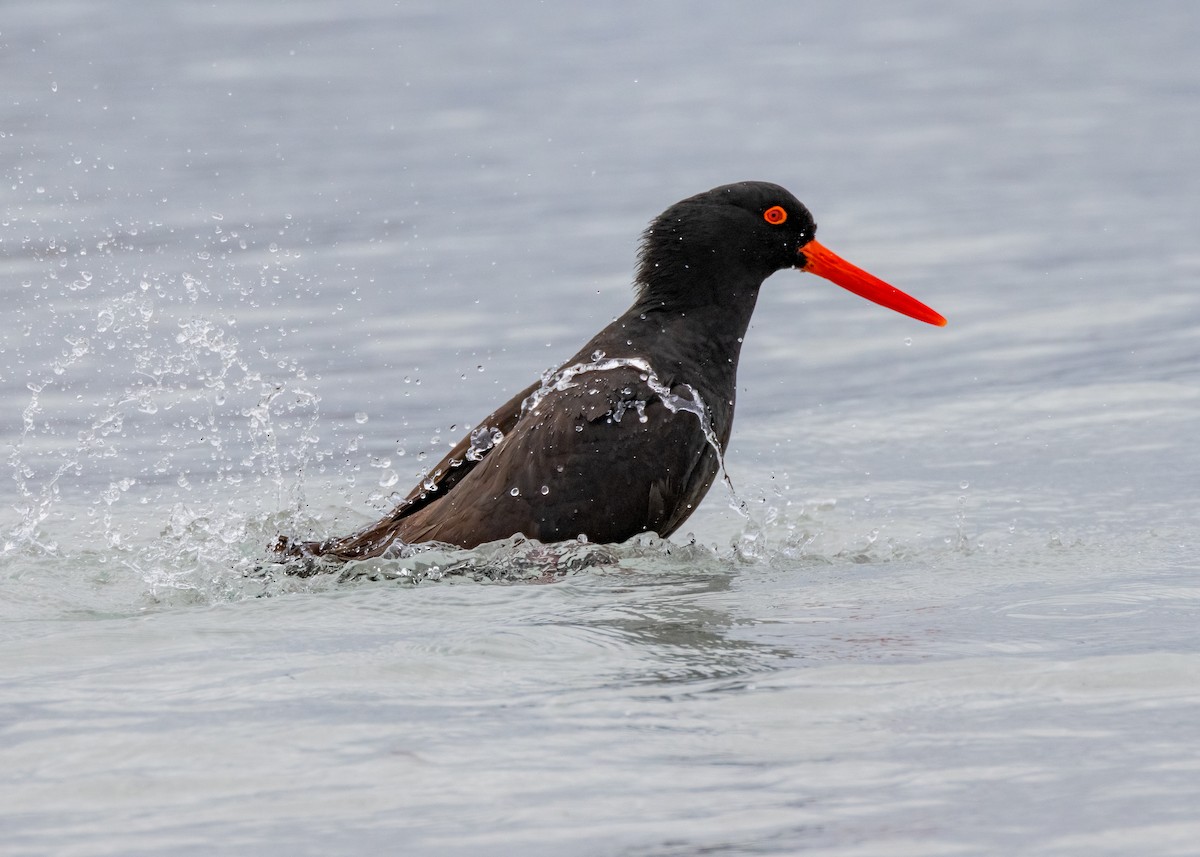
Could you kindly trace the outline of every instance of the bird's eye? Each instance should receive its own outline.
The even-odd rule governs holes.
[[[763,217],[766,222],[772,225],[779,225],[785,222],[788,216],[786,211],[782,206],[776,205],[769,208],[763,213]]]

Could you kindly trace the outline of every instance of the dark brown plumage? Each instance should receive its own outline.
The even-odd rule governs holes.
[[[491,414],[455,446],[388,516],[354,534],[321,542],[294,543],[282,536],[275,549],[286,557],[317,556],[348,560],[381,555],[394,545],[437,541],[468,547],[520,533],[547,543],[585,536],[592,542],[620,542],[646,530],[668,537],[689,517],[714,482],[733,423],[737,362],[762,281],[780,269],[794,267],[815,272],[859,294],[932,324],[946,321],[929,308],[836,257],[813,240],[816,227],[809,210],[781,186],[760,182],[744,182],[716,188],[672,205],[645,231],[640,252],[635,303],[543,381],[533,383]]]

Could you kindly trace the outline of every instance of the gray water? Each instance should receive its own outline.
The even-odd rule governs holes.
[[[2,438],[9,474],[0,516],[0,852],[7,854],[578,854],[1063,855],[1200,853],[1200,499],[1197,495],[1200,170],[1200,11],[1195,4],[868,2],[726,4],[163,3],[15,1],[0,11],[0,241]],[[781,182],[815,211],[823,243],[945,313],[947,329],[924,327],[809,276],[784,271],[767,282],[741,360],[738,419],[726,461],[737,498],[719,485],[673,541],[542,548],[515,541],[472,552],[434,552],[299,580],[262,564],[275,534],[335,535],[372,518],[492,407],[562,360],[626,306],[638,232],[675,199],[742,178]]]

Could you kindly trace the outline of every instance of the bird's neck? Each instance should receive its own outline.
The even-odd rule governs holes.
[[[689,364],[703,371],[720,373],[724,368],[735,371],[756,295],[752,293],[745,298],[742,305],[731,307],[712,305],[697,306],[683,309],[649,305],[640,301],[625,315],[638,340],[653,344],[653,350],[682,364]]]
[[[670,297],[646,288],[631,308],[610,326],[607,340],[618,347],[608,354],[620,353],[623,348],[647,358],[665,382],[690,385],[700,393],[713,412],[714,422],[722,434],[727,434],[735,396],[737,366],[744,337],[748,328],[761,282],[730,284],[720,291],[722,300],[702,300],[694,293],[681,298],[678,292]]]
[[[696,271],[694,276],[676,274],[668,279],[638,282],[639,297],[625,315],[626,319],[644,322],[652,335],[657,332],[663,342],[677,345],[683,358],[689,358],[702,365],[723,364],[735,369],[743,341],[753,313],[763,278],[740,272],[710,270]]]

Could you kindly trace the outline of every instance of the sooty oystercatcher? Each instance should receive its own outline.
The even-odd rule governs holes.
[[[674,204],[651,223],[641,241],[634,305],[585,344],[574,357],[512,397],[463,438],[385,518],[350,535],[319,542],[293,542],[282,536],[274,549],[285,557],[323,557],[346,560],[383,555],[391,546],[436,541],[467,548],[520,533],[546,543],[584,537],[593,542],[620,542],[647,530],[668,537],[692,514],[716,478],[732,427],[738,356],[762,283],[774,272],[790,267],[816,274],[863,297],[924,322],[941,326],[947,320],[924,304],[845,261],[814,240],[816,225],[808,209],[783,187],[762,181],[721,186]]]

